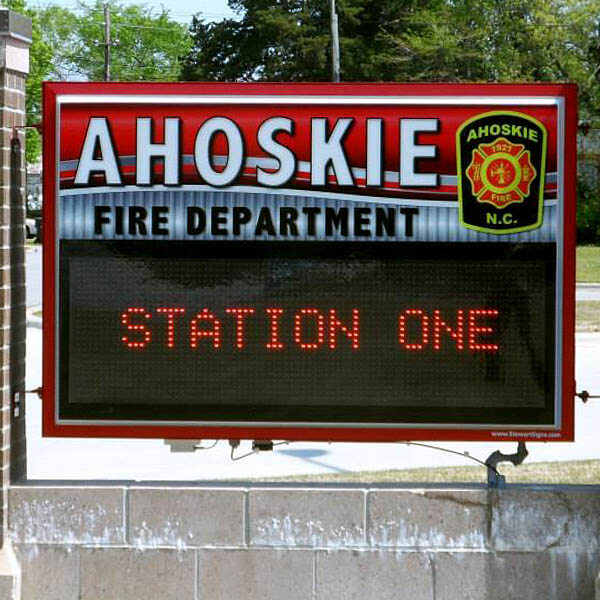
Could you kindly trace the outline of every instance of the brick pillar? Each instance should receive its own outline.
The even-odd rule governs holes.
[[[8,488],[11,482],[26,474],[26,450],[24,409],[17,416],[12,405],[13,393],[25,390],[25,346],[26,324],[25,287],[25,188],[24,132],[25,118],[25,81],[29,67],[29,49],[32,31],[30,20],[7,9],[0,9],[0,260],[0,337],[2,417],[1,454],[2,484],[2,550],[0,554],[0,598],[6,598],[6,592],[10,587],[13,597],[18,597],[18,572],[10,546],[6,541]]]
[[[2,335],[2,442],[3,521],[5,525],[6,489],[11,481],[24,475],[26,467],[24,410],[17,415],[12,404],[14,393],[25,389],[25,345],[26,323],[25,294],[25,171],[24,148],[25,104],[25,81],[28,71],[31,36],[31,21],[9,10],[3,9],[0,13],[0,150],[1,211],[0,230],[2,267],[1,286],[2,309],[0,313],[0,328]]]

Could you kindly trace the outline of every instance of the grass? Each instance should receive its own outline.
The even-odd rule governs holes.
[[[600,283],[600,246],[579,246],[576,251],[576,258],[577,262],[576,271],[576,279],[578,283]]]
[[[576,331],[581,332],[600,332],[600,301],[581,301],[576,303]]]
[[[487,469],[481,465],[471,467],[453,467],[392,470],[298,476],[266,479],[264,481],[288,482],[375,483],[487,483]],[[548,462],[525,464],[518,467],[508,464],[501,464],[498,468],[499,472],[506,477],[507,483],[581,484],[600,484],[600,460],[582,460],[580,461]]]

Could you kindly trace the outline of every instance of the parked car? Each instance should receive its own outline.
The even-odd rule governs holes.
[[[32,218],[26,218],[26,236],[28,239],[37,237],[37,227],[36,220]]]

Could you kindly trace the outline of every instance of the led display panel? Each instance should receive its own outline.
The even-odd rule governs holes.
[[[322,86],[193,85],[119,84],[46,84],[44,371],[44,434],[51,435],[372,441],[430,439],[573,439],[573,161],[567,151],[573,141],[574,89],[569,86],[404,86],[400,85]]]

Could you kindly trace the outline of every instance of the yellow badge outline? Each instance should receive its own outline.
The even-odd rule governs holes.
[[[459,213],[458,217],[460,225],[465,228],[488,234],[499,235],[504,235],[529,231],[539,228],[543,222],[544,199],[546,167],[547,145],[547,131],[545,126],[537,119],[529,115],[515,111],[490,111],[485,113],[481,113],[470,118],[461,124],[456,133],[457,188],[458,193]],[[527,120],[533,123],[539,127],[542,133],[542,154],[539,174],[540,180],[538,206],[538,217],[535,223],[526,226],[500,230],[473,225],[464,221],[463,212],[462,166],[460,141],[461,133],[467,126],[476,121],[488,116],[516,116]]]

